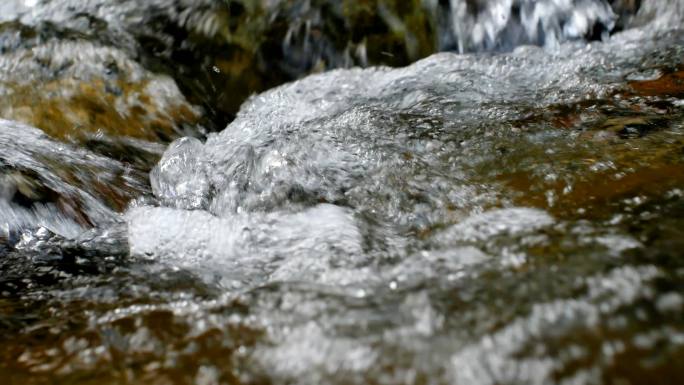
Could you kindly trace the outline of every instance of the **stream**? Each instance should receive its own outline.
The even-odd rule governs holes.
[[[592,0],[4,0],[0,6],[0,376],[6,384],[236,384],[675,385],[684,377],[684,1]]]

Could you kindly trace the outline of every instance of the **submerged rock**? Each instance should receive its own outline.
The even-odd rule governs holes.
[[[680,32],[662,36],[662,43],[647,47],[626,35],[608,45],[599,45],[578,50],[569,44],[562,53],[549,54],[531,47],[496,57],[437,55],[401,70],[378,68],[363,70],[333,71],[274,89],[248,100],[235,121],[219,134],[211,135],[202,149],[200,143],[173,145],[151,175],[158,197],[174,207],[204,209],[220,217],[238,212],[289,210],[322,201],[347,206],[416,230],[447,224],[476,208],[517,202],[517,189],[527,189],[523,197],[534,205],[564,211],[556,203],[588,181],[604,177],[607,172],[622,173],[609,190],[639,174],[639,159],[651,159],[644,166],[651,170],[659,167],[680,168],[664,159],[677,151],[677,138],[659,133],[666,127],[677,129],[682,110],[664,94],[665,100],[645,100],[646,83],[624,82],[630,74],[652,68],[666,68],[679,65],[676,53],[656,55],[682,43]],[[640,142],[660,151],[637,154],[623,151],[632,141],[588,140],[597,130],[611,132],[624,139],[643,136]],[[537,160],[560,158],[552,163],[539,165]],[[583,202],[585,198],[574,196],[567,204]],[[657,146],[655,142],[673,140],[672,144]],[[559,106],[571,106],[569,110],[553,111]],[[661,57],[658,62],[649,62],[651,57]],[[624,46],[620,53],[611,47]],[[602,67],[607,59],[611,67]],[[580,115],[572,116],[575,107]]]
[[[252,97],[224,132],[210,135],[205,143],[183,138],[169,148],[151,175],[158,202],[171,208],[144,208],[130,212],[132,254],[180,267],[202,277],[213,276],[227,293],[218,307],[247,309],[240,319],[263,322],[264,338],[247,349],[247,362],[241,371],[247,378],[310,383],[420,383],[425,382],[483,384],[594,382],[679,374],[672,364],[683,347],[665,336],[682,322],[670,311],[654,310],[653,304],[671,295],[659,285],[681,285],[681,252],[668,246],[680,232],[658,235],[662,218],[681,223],[684,160],[681,137],[684,114],[677,83],[684,37],[681,30],[641,32],[629,31],[593,45],[563,44],[554,52],[527,46],[498,56],[437,54],[403,69],[382,68],[342,70],[311,76]],[[352,223],[318,212],[322,206],[353,217]],[[652,367],[642,360],[651,354],[660,358]],[[315,247],[304,245],[307,236],[317,240]]]

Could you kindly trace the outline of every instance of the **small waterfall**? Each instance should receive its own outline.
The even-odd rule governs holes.
[[[614,29],[617,17],[608,3],[604,0],[495,0],[491,1],[475,0],[449,0],[448,5],[450,24],[443,27],[440,33],[440,50],[454,49],[460,52],[479,51],[494,51],[509,50],[519,45],[532,44],[553,47],[564,41],[580,39],[591,40],[604,37]]]

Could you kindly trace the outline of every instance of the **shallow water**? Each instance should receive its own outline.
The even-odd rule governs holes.
[[[135,1],[80,3],[87,11],[108,22],[108,32],[131,38],[95,50],[66,49],[65,57],[80,53],[91,72],[51,59],[44,76],[69,84],[101,74],[109,58],[118,58],[118,70],[104,81],[130,86],[101,103],[137,123],[125,132],[112,118],[91,119],[74,135],[60,135],[60,127],[72,127],[76,111],[63,120],[44,119],[42,130],[0,119],[2,187],[0,201],[0,313],[0,373],[12,383],[246,384],[251,383],[333,384],[674,384],[684,373],[684,98],[684,36],[681,0],[635,5],[633,1],[449,1],[450,17],[439,33],[445,48],[483,53],[440,52],[402,68],[378,67],[329,70],[251,96],[225,130],[209,134],[213,114],[188,91],[177,74],[149,65],[139,41]],[[6,8],[28,26],[44,20],[72,29],[75,9],[15,2]],[[204,33],[221,24],[196,24],[210,2],[159,1],[147,5],[183,26],[204,25]],[[0,74],[4,63],[22,63],[27,54],[56,44],[37,41],[38,47],[13,48],[0,56]],[[325,2],[286,3],[310,16]],[[71,45],[106,46],[110,43],[85,37]],[[27,82],[45,83],[36,70],[26,67]],[[284,5],[278,1],[260,4],[270,10]],[[151,123],[166,116],[166,124]]]

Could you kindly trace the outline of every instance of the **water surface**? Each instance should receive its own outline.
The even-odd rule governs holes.
[[[682,375],[684,352],[684,37],[681,0],[638,4],[628,1],[491,1],[411,2],[403,8],[393,2],[353,2],[396,29],[405,26],[403,43],[392,52],[410,52],[413,14],[435,23],[431,48],[406,56],[405,67],[338,68],[378,63],[372,57],[300,67],[289,75],[293,78],[328,69],[250,96],[234,117],[207,109],[221,92],[202,98],[185,80],[204,73],[181,61],[175,70],[167,65],[183,41],[197,55],[207,48],[193,39],[210,39],[209,47],[235,44],[235,28],[221,29],[239,14],[298,21],[307,38],[337,39],[329,30],[314,28],[332,15],[354,15],[350,2],[297,2],[225,3],[172,1],[120,1],[8,2],[0,37],[0,96],[8,100],[0,122],[0,327],[0,373],[12,383],[253,384],[674,384]],[[312,60],[322,58],[290,45],[297,34],[267,35],[259,18],[251,32]],[[63,115],[43,117],[23,101],[32,92]],[[349,41],[375,53],[368,30]],[[148,52],[147,28],[158,35],[161,51]],[[151,14],[168,24],[165,30],[146,22]],[[225,82],[204,79],[195,85],[223,87]],[[232,120],[225,129],[213,133],[221,119]],[[78,102],[83,94],[99,107]],[[346,49],[325,51],[342,58]]]

